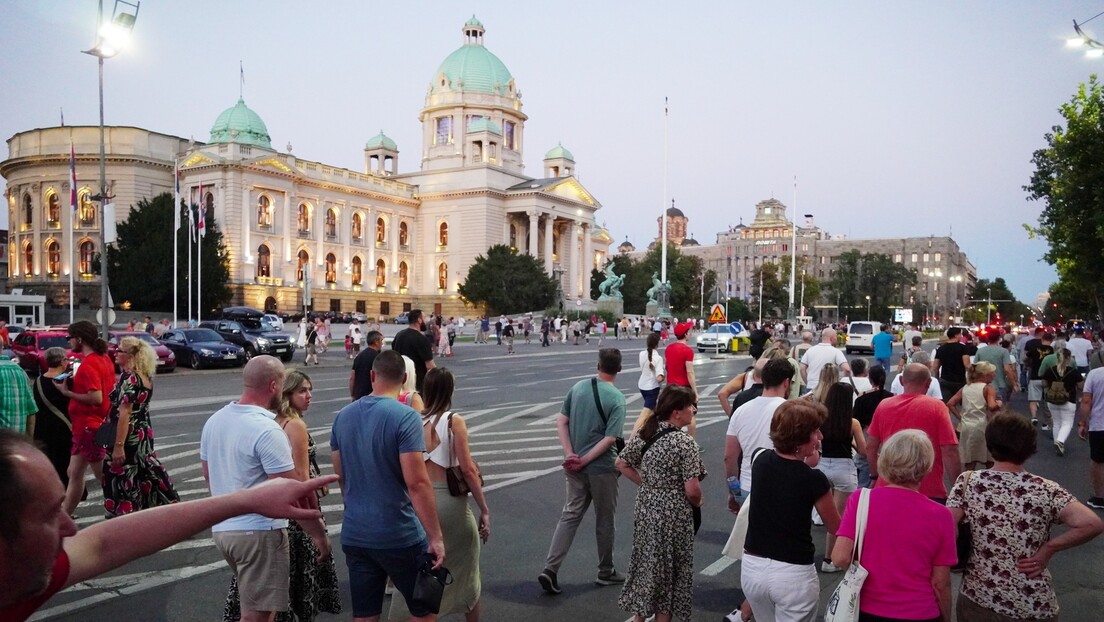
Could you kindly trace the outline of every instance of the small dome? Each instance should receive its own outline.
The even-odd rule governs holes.
[[[474,14],[473,14],[472,18],[468,20],[465,24],[465,28],[469,28],[473,27],[478,28],[483,28],[483,24],[478,20]]]
[[[627,239],[625,241],[620,244],[618,248],[621,249],[635,249],[634,245]]]
[[[384,134],[382,129],[379,134],[371,138],[366,142],[365,149],[369,150],[376,149],[383,149],[395,151],[398,151],[397,144],[390,138]]]
[[[672,207],[668,209],[666,213],[667,217],[686,218],[684,214],[681,210],[677,208],[672,206]]]
[[[468,130],[469,133],[473,133],[485,131],[501,136],[502,132],[501,128],[493,121],[485,117],[474,120],[470,124]]]
[[[696,240],[692,238],[685,238],[680,246],[700,246],[700,243]]]
[[[209,143],[234,143],[258,146],[271,150],[271,140],[266,126],[262,119],[256,113],[246,106],[241,97],[236,104],[222,112],[215,121],[211,129]]]
[[[574,162],[573,154],[567,149],[562,146],[559,142],[557,146],[549,150],[545,155],[544,159],[548,160],[553,159],[563,159]]]
[[[500,59],[484,47],[482,34],[484,29],[481,23],[474,17],[464,25],[465,44],[448,56],[438,68],[430,85],[430,93],[451,90],[466,92],[478,92],[514,96],[514,88],[513,77]]]

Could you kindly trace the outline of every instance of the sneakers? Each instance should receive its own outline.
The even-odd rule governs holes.
[[[1054,442],[1055,449],[1057,456],[1061,457],[1065,455],[1065,448],[1063,442]]]
[[[1047,424],[1043,424],[1040,429],[1043,431],[1049,431],[1052,429],[1051,425]]]
[[[1031,420],[1032,425],[1037,425],[1039,424],[1039,420],[1036,418],[1034,416]]]
[[[828,560],[826,559],[821,562],[818,568],[820,572],[825,573],[835,573],[842,572],[843,569],[836,566]]]
[[[551,570],[545,569],[538,577],[538,581],[545,592],[552,595],[560,594],[562,591],[558,583],[557,577],[557,573]]]
[[[1104,509],[1104,498],[1100,497],[1089,497],[1086,501],[1086,505],[1095,509]]]
[[[601,586],[619,585],[625,583],[626,579],[623,575],[621,575],[615,570],[608,575],[600,575],[595,579],[595,584]]]

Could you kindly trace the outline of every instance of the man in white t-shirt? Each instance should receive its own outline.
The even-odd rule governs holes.
[[[906,348],[912,344],[913,337],[923,337],[922,333],[917,328],[917,324],[909,324],[903,334],[902,339],[902,344]]]
[[[1098,509],[1104,509],[1104,368],[1098,368],[1090,371],[1086,377],[1080,404],[1080,414],[1078,424],[1079,437],[1089,442],[1090,456],[1090,480],[1092,495],[1086,501],[1086,505]]]
[[[841,369],[841,375],[851,375],[851,369],[844,355],[836,346],[837,334],[834,329],[828,328],[822,330],[820,343],[808,349],[800,360],[802,380],[810,392],[818,386],[821,370],[828,364],[835,364]]]
[[[914,363],[919,363],[930,367],[931,355],[923,351],[919,351],[912,354],[908,361],[909,364]],[[892,381],[889,391],[894,395],[900,395],[904,394],[904,387],[902,383],[902,378],[903,374],[897,374]],[[943,396],[942,391],[938,382],[931,382],[928,387],[926,395],[943,400]]]
[[[761,448],[773,449],[773,443],[770,438],[770,427],[775,410],[786,400],[793,372],[793,368],[787,359],[770,359],[763,367],[761,374],[763,385],[762,395],[740,406],[731,417],[727,432],[724,459],[726,477],[731,478],[729,488],[729,509],[735,512],[751,491],[752,481],[751,459],[756,449]]]
[[[1085,333],[1084,329],[1076,329],[1074,332],[1074,337],[1067,342],[1066,348],[1072,353],[1075,364],[1082,375],[1088,374],[1089,369],[1089,353],[1093,350],[1092,342],[1085,338]]]

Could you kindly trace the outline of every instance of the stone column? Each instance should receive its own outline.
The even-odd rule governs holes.
[[[538,236],[539,218],[540,214],[536,210],[528,211],[529,220],[528,253],[531,257],[538,258]]]
[[[567,230],[567,237],[566,241],[561,238],[561,247],[565,253],[568,253],[568,282],[567,295],[572,298],[577,298],[579,293],[579,271],[580,267],[578,241],[578,231],[579,223],[575,220],[569,220]]]
[[[343,260],[344,268],[351,268],[351,243],[352,233],[351,228],[354,209],[351,203],[345,203],[341,209],[342,216],[339,220],[338,226],[339,238],[343,243]]]
[[[583,297],[590,299],[590,284],[591,274],[594,267],[594,261],[591,236],[592,230],[592,226],[588,223],[582,224],[582,238],[583,256],[582,267],[583,271],[581,275]]]
[[[512,214],[507,212],[503,221],[503,233],[502,244],[509,246],[510,244],[510,238],[509,231],[511,223],[512,218]]]
[[[547,274],[552,275],[553,271],[554,222],[556,218],[550,213],[545,215],[545,227],[544,232],[545,236],[544,247],[544,266]]]

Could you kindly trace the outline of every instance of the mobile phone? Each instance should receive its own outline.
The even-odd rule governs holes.
[[[72,373],[67,371],[62,373],[61,373],[56,376],[52,379],[55,382],[62,382],[72,377]]]

